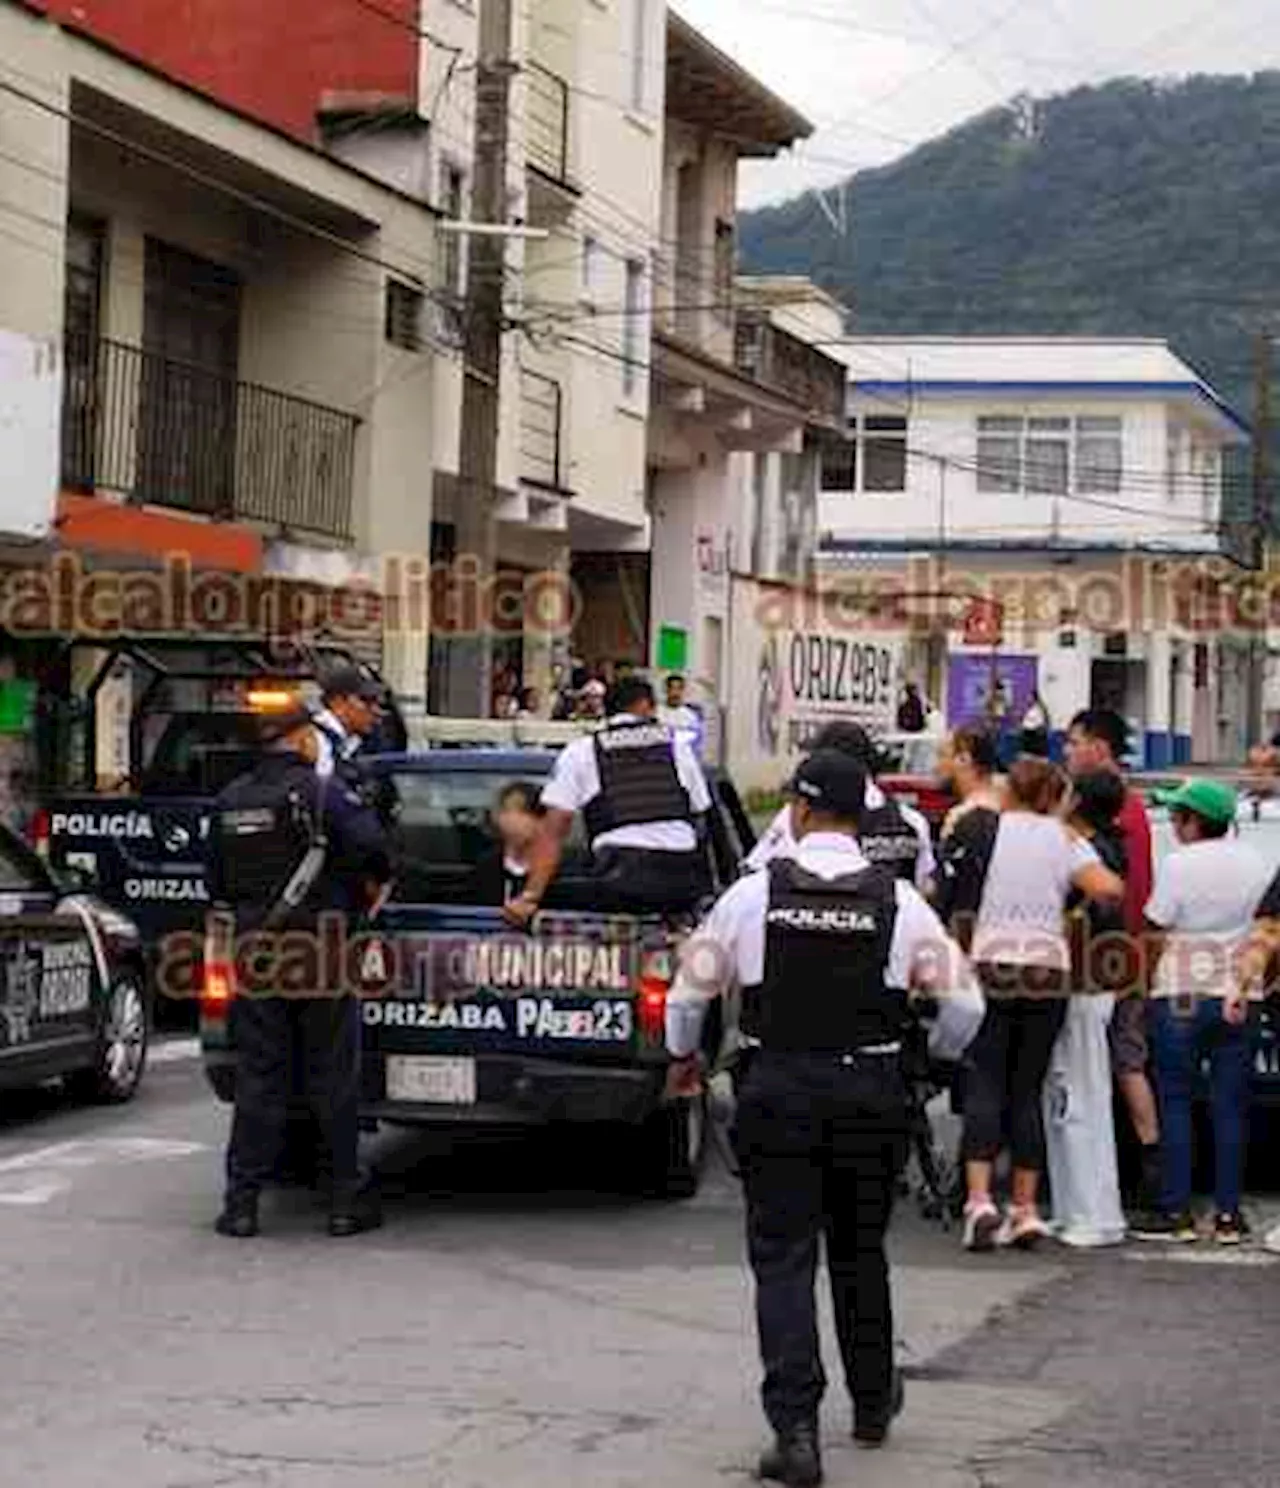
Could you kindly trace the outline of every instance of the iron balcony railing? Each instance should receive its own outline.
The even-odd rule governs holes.
[[[846,406],[846,373],[843,366],[813,346],[774,325],[764,311],[739,310],[736,320],[736,363],[738,370],[760,383],[795,399],[827,423],[843,426]]]
[[[569,176],[570,89],[566,81],[537,63],[529,62],[526,66],[527,92],[526,136],[526,157],[529,165],[557,183],[566,184]]]
[[[563,490],[562,447],[563,423],[563,393],[560,384],[554,379],[526,368],[521,368],[520,478],[530,484],[553,490]]]
[[[225,519],[245,519],[341,539],[350,539],[357,416],[109,339],[88,343],[72,339],[67,342],[63,422],[63,478],[70,488],[124,492],[134,502],[156,504]]]

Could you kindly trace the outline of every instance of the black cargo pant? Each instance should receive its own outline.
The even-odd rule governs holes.
[[[237,1055],[234,1114],[227,1156],[228,1197],[254,1196],[276,1176],[285,1148],[295,1058],[298,1054],[303,1090],[321,1137],[320,1164],[330,1179],[332,1204],[338,1210],[355,1198],[361,1186],[358,1158],[358,1105],[360,1072],[359,1001],[353,996],[274,997],[246,995],[233,1004],[231,1032]]]
[[[836,1327],[846,1380],[858,1419],[874,1420],[888,1415],[893,1382],[893,1325],[885,1237],[907,1145],[906,1094],[898,1056],[778,1055],[754,1053],[740,1088],[734,1137],[746,1195],[749,1256],[756,1283],[758,1334],[764,1374],[762,1399],[772,1429],[784,1434],[803,1423],[815,1422],[827,1382],[820,1356],[815,1290],[819,1242],[824,1237]]]
[[[554,883],[547,893],[547,908],[594,910],[605,913],[679,913],[693,910],[711,890],[707,865],[702,852],[676,852],[605,845],[596,853],[589,880],[568,879]]]

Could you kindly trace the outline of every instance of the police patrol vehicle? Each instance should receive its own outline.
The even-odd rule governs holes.
[[[107,1102],[126,1102],[136,1093],[146,1067],[148,1017],[144,960],[138,930],[128,918],[88,894],[76,892],[74,880],[54,873],[14,832],[0,826],[0,1090],[33,1085],[65,1076],[79,1095]]]
[[[491,813],[502,788],[514,782],[545,784],[556,758],[553,749],[515,739],[562,742],[573,726],[486,725],[441,719],[424,753],[377,756],[368,765],[393,828],[399,880],[375,927],[343,944],[320,945],[315,973],[322,985],[354,991],[361,997],[363,1030],[361,1117],[364,1123],[445,1127],[455,1134],[556,1125],[601,1125],[616,1132],[619,1166],[650,1192],[685,1198],[698,1187],[708,1132],[706,1097],[666,1100],[665,1003],[682,929],[657,917],[544,910],[526,934],[507,925],[497,904],[477,903],[477,868],[496,847]],[[717,891],[734,881],[755,837],[731,781],[712,770],[707,844]],[[200,1029],[209,1079],[222,1100],[232,1097],[236,1069],[230,1014],[235,992],[233,968],[222,966],[206,976]],[[568,878],[583,871],[586,854],[584,823],[577,821],[561,870]],[[706,1051],[714,1068],[728,1045],[719,1011],[708,1021]],[[502,734],[506,747],[471,747],[477,736]]]

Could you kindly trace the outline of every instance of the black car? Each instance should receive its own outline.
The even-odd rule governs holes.
[[[14,832],[0,825],[0,1090],[36,1085],[63,1076],[78,1094],[100,1102],[124,1102],[137,1092],[145,1067],[149,1026],[144,962],[139,934],[131,920],[78,889],[72,877],[58,878]]]

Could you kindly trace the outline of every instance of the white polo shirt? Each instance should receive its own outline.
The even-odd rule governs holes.
[[[1271,871],[1257,852],[1237,836],[1186,843],[1164,857],[1157,869],[1152,896],[1144,912],[1147,919],[1168,934],[1152,987],[1152,997],[1196,996],[1219,999],[1236,991],[1239,959],[1250,938],[1255,917],[1268,887]]]
[[[666,1003],[667,1050],[677,1059],[698,1049],[707,1005],[715,996],[730,996],[760,983],[764,978],[769,877],[760,871],[740,879],[720,899],[682,950],[679,971]],[[897,912],[885,980],[893,988],[919,991],[938,999],[939,1014],[931,1030],[930,1049],[937,1058],[957,1059],[974,1039],[986,1012],[983,996],[960,947],[950,938],[937,915],[914,887],[899,880],[895,886]],[[827,881],[846,876],[871,866],[852,836],[838,833],[811,833],[798,843],[792,856],[802,869]]]
[[[587,735],[566,745],[558,756],[551,777],[542,791],[541,800],[544,807],[573,813],[584,809],[602,793],[594,736]],[[691,822],[674,820],[618,827],[591,840],[593,851],[607,846],[628,847],[659,851],[692,852],[697,848],[697,834]],[[672,736],[676,773],[688,797],[693,815],[701,815],[712,808],[708,786],[688,739],[678,734]],[[626,712],[608,719],[609,728],[648,722]]]
[[[359,736],[349,731],[337,716],[326,708],[314,714],[315,730],[319,749],[315,772],[320,779],[331,776],[339,758],[344,761],[350,761],[360,749],[362,741]]]
[[[791,829],[791,809],[789,805],[780,810],[746,859],[744,865],[746,871],[753,872],[763,869],[776,857],[794,857],[797,845]],[[937,871],[931,832],[927,821],[917,809],[898,802],[903,819],[919,839],[920,847],[916,862],[915,883],[921,893],[926,893]],[[868,781],[865,802],[868,809],[877,810],[886,803],[886,796],[879,786]]]

